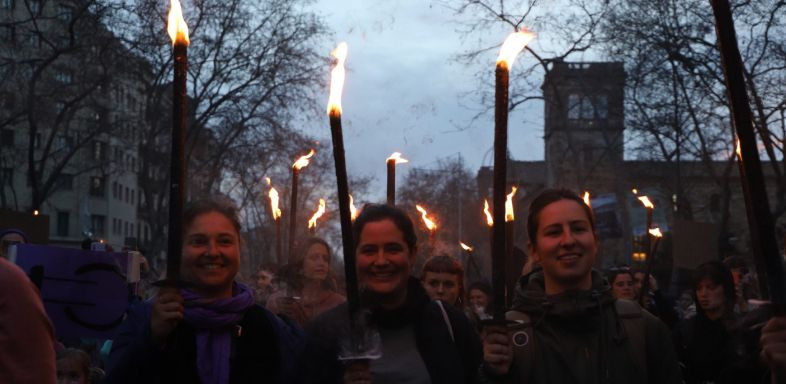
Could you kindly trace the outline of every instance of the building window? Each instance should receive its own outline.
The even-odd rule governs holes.
[[[608,101],[606,95],[597,95],[591,96],[575,94],[570,94],[568,98],[568,119],[574,120],[583,119],[606,119],[608,116]]]
[[[15,39],[15,29],[13,25],[2,25],[4,26],[0,26],[0,38],[3,41],[10,43],[14,43]]]
[[[128,222],[124,222],[124,236],[129,236],[129,224]]]
[[[105,237],[105,215],[91,215],[91,228],[94,236],[99,237]]]
[[[0,9],[10,10],[14,9],[15,1],[13,0],[0,0]]]
[[[100,141],[93,141],[93,157],[92,155],[93,160],[98,161],[105,162],[107,158],[107,143]]]
[[[12,168],[0,168],[0,186],[12,186],[13,184],[13,179],[14,169]]]
[[[2,131],[0,131],[0,147],[12,147],[15,145],[14,140],[15,135],[14,134],[15,132],[11,129],[2,129]]]
[[[63,4],[59,4],[57,7],[57,18],[63,21],[68,22],[72,20],[73,16],[73,8],[67,5]]]
[[[60,173],[57,178],[57,188],[60,190],[66,190],[68,191],[73,190],[73,176],[72,174],[64,173]]]
[[[60,135],[55,138],[55,141],[54,146],[56,151],[63,150],[67,150],[73,147],[73,138],[67,136],[61,135]]]
[[[105,177],[94,176],[90,178],[90,195],[96,197],[105,197]]]
[[[69,234],[69,212],[65,211],[59,211],[57,214],[57,235],[61,237],[67,237]]]
[[[72,74],[66,71],[62,70],[55,72],[55,79],[59,82],[63,84],[70,84],[73,82],[73,78]]]

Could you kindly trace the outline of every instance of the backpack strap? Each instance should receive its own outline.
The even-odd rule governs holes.
[[[453,330],[452,324],[441,300],[435,300],[435,302],[439,307],[441,311],[444,320],[450,335],[451,341],[455,343],[454,331]]]
[[[642,313],[643,309],[635,301],[619,299],[615,301],[615,308],[618,317],[621,321],[624,331],[628,338],[627,348],[635,363],[642,372],[647,372],[646,353],[646,342],[644,321]]]
[[[519,380],[529,380],[534,364],[534,341],[535,341],[531,319],[529,315],[520,311],[511,310],[506,313],[506,318],[509,322],[508,329],[508,333],[513,351],[513,364],[512,368],[516,370],[518,375]]]

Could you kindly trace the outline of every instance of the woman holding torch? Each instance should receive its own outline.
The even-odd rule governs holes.
[[[412,221],[402,210],[388,205],[369,205],[364,208],[353,224],[356,253],[356,266],[361,289],[361,309],[369,312],[369,324],[379,330],[382,347],[382,357],[371,360],[356,360],[346,365],[340,361],[341,345],[347,337],[348,311],[345,303],[329,311],[312,323],[308,332],[302,370],[305,383],[402,383],[421,382],[444,383],[473,383],[480,361],[480,343],[477,335],[462,312],[452,307],[430,299],[418,280],[411,276],[416,257],[417,240]]]
[[[190,203],[184,211],[181,277],[186,283],[185,287],[163,286],[152,300],[133,304],[113,344],[105,383],[256,383],[264,379],[277,383],[292,383],[295,361],[302,333],[297,325],[286,323],[272,313],[255,303],[251,289],[235,281],[240,261],[240,226],[234,206],[209,200]]]

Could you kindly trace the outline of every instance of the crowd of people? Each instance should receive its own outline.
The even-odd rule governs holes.
[[[261,265],[246,285],[240,280],[241,228],[234,206],[218,200],[190,202],[185,209],[180,282],[158,287],[150,298],[133,300],[116,337],[107,342],[58,340],[33,283],[20,269],[5,259],[10,246],[28,241],[22,230],[0,231],[0,372],[0,382],[27,383],[469,383],[769,383],[786,381],[786,321],[773,306],[758,305],[755,275],[740,258],[708,262],[696,267],[689,289],[670,295],[649,272],[621,266],[604,271],[595,270],[599,247],[593,212],[578,195],[566,189],[545,190],[532,201],[527,219],[528,259],[521,277],[511,291],[511,305],[494,301],[489,281],[466,282],[462,261],[447,255],[430,255],[417,272],[418,244],[413,222],[405,212],[390,205],[367,205],[353,223],[359,294],[358,303],[348,303],[333,272],[335,260],[330,244],[319,238],[306,239],[289,266]],[[494,307],[505,311],[505,321],[493,320]]]

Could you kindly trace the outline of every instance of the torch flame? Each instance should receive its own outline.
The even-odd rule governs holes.
[[[501,65],[510,69],[516,57],[519,53],[535,36],[535,34],[523,28],[522,30],[512,33],[508,36],[502,45],[499,56],[497,59],[497,65]]]
[[[742,159],[741,148],[741,146],[739,138],[736,138],[735,151],[739,159]]]
[[[655,227],[657,228],[653,228],[648,231],[650,235],[654,236],[659,238],[663,236],[659,228]]]
[[[309,154],[302,156],[295,161],[292,166],[294,168],[298,170],[299,170],[309,165],[309,159],[315,154],[315,150],[311,149],[309,153]]]
[[[336,64],[331,73],[331,81],[329,98],[327,110],[328,115],[341,115],[341,96],[343,89],[345,74],[344,64],[346,59],[348,48],[346,42],[341,42],[330,54],[336,59]]]
[[[591,207],[591,202],[590,193],[589,191],[585,191],[583,196],[583,200],[585,204],[589,207]]]
[[[398,152],[394,152],[386,159],[387,161],[394,160],[396,164],[405,163],[409,162],[410,161],[406,159],[401,157],[402,154]]]
[[[633,188],[632,191],[632,192],[634,195],[638,195],[638,190],[637,188]]]
[[[649,199],[647,196],[640,196],[638,198],[646,208],[650,209],[654,209],[654,205]]]
[[[324,215],[326,207],[326,202],[323,198],[319,200],[319,205],[317,210],[308,221],[308,228],[316,228],[317,220],[318,219]]]
[[[183,17],[181,6],[179,0],[171,0],[171,7],[168,16],[167,31],[172,41],[173,45],[179,42],[188,46],[190,43],[188,27]]]
[[[484,210],[483,210],[486,217],[487,224],[489,227],[493,226],[494,221],[493,220],[493,216],[490,212],[489,204],[487,199],[484,199]]]
[[[462,242],[460,242],[460,245],[462,249],[468,252],[471,252],[475,249],[474,248]]]
[[[272,185],[272,181],[270,177],[265,177],[266,183],[269,187],[270,186]]]
[[[358,215],[359,213],[354,204],[354,200],[352,196],[353,195],[349,195],[349,205],[351,216],[351,220],[354,221]]]
[[[511,193],[507,195],[507,196],[505,204],[505,222],[509,222],[514,221],[515,218],[512,199],[516,192],[517,191],[517,187],[513,186],[512,189]]]
[[[427,212],[422,206],[418,205],[416,205],[416,209],[420,212],[421,212],[421,216],[424,223],[429,231],[433,231],[436,230],[436,224],[432,220],[427,217],[428,213]]]
[[[271,186],[268,194],[271,204],[271,209],[272,215],[274,220],[278,220],[282,216],[282,212],[279,206],[279,193],[275,188]],[[268,185],[270,185],[270,179],[267,177]]]

